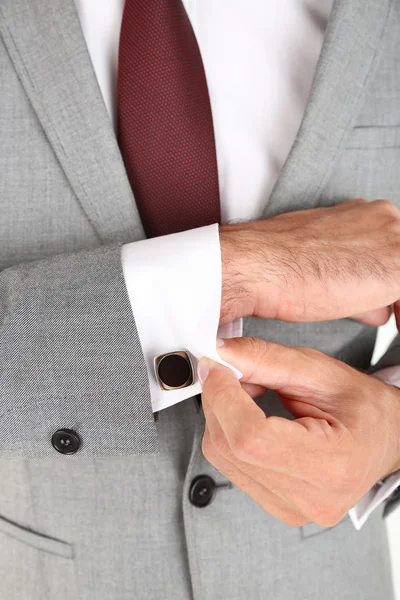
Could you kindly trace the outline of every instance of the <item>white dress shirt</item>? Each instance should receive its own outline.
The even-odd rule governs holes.
[[[204,64],[210,96],[216,141],[222,220],[228,222],[259,218],[295,139],[306,105],[332,6],[334,0],[253,0],[250,11],[248,0],[183,0],[198,41]],[[186,232],[125,245],[122,249],[122,264],[128,292],[148,369],[153,410],[158,411],[200,392],[199,383],[177,391],[161,391],[157,383],[154,372],[154,358],[163,353],[178,350],[188,350],[195,359],[206,355],[220,362],[215,345],[220,310],[221,280],[220,244],[217,224]],[[119,34],[125,0],[74,0],[92,62],[107,110],[115,126]],[[368,516],[376,494],[371,497],[358,512],[356,506],[351,515],[357,528]],[[222,338],[241,334],[240,322],[223,327]]]

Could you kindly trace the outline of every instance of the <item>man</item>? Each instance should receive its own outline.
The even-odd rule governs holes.
[[[120,1],[2,0],[0,7],[1,146],[0,297],[1,400],[0,597],[10,599],[259,599],[391,599],[392,593],[386,533],[379,509],[370,515],[366,500],[384,496],[391,507],[400,469],[398,388],[354,369],[368,371],[378,325],[385,322],[400,298],[399,255],[400,73],[398,67],[400,4],[397,0],[362,0],[259,2]],[[395,382],[400,358],[396,341],[380,364],[380,378]],[[246,339],[215,347],[216,331],[224,338],[238,337],[243,316]],[[345,201],[358,197],[383,202]]]

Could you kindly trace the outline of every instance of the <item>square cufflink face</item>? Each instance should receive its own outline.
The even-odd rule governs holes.
[[[178,351],[161,355],[155,358],[154,362],[156,378],[162,390],[171,391],[188,387],[194,383],[193,365],[190,357],[188,353],[184,351]]]

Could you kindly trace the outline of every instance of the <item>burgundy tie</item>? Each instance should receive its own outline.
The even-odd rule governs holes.
[[[146,233],[150,238],[215,223],[220,221],[220,209],[217,166],[212,115],[205,73],[198,45],[188,17],[181,0],[126,0],[120,36],[118,83],[118,131],[120,147],[129,179]]]

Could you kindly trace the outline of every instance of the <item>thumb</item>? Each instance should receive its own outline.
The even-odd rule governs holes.
[[[263,465],[275,455],[277,462],[281,460],[286,441],[304,432],[302,427],[293,421],[277,417],[267,419],[263,411],[242,388],[239,382],[231,370],[206,358],[201,358],[198,365],[198,373],[202,386],[203,409],[211,431],[213,426],[208,414],[212,413],[220,427],[230,448],[237,455],[246,456],[246,460],[251,459],[247,454],[250,448],[257,448],[261,452],[265,452],[268,448],[268,453],[262,456]]]
[[[230,407],[232,408],[234,404],[241,407],[248,412],[246,414],[259,418],[263,413],[253,401],[251,397],[244,389],[232,370],[207,358],[201,358],[198,364],[198,375],[202,388],[203,402],[213,409],[216,403],[220,404],[224,404],[225,408]]]

